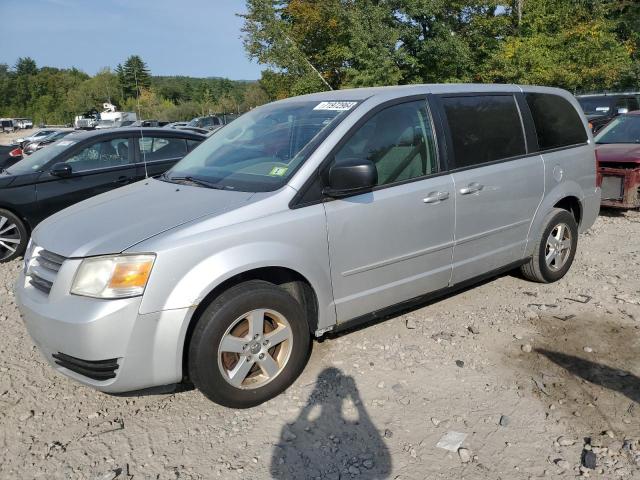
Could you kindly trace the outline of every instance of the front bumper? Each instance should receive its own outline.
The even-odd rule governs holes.
[[[602,206],[629,209],[640,207],[640,167],[636,168],[613,168],[602,166],[598,170],[598,181],[603,187]]]
[[[177,309],[141,315],[139,311],[141,297],[116,300],[101,300],[65,294],[57,283],[48,295],[28,284],[22,272],[16,284],[16,301],[27,329],[45,359],[55,370],[77,381],[105,392],[123,392],[180,382],[182,378],[182,357],[184,340],[193,309]],[[95,371],[112,371],[114,375],[96,375]],[[64,268],[71,265],[64,265],[60,272],[62,284],[65,276]],[[115,360],[117,367],[112,369]],[[84,370],[85,375],[77,373]]]

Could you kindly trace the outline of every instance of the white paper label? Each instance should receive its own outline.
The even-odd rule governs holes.
[[[73,145],[75,143],[74,141],[66,140],[61,140],[55,145],[57,146],[61,146],[61,147]]]
[[[318,104],[313,110],[320,110],[341,111],[347,111],[354,107],[358,102],[346,101],[326,101]]]

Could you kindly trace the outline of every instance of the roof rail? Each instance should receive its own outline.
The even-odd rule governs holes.
[[[613,91],[609,92],[599,92],[577,93],[574,95],[577,97],[584,97],[605,96],[629,95],[640,95],[640,91],[620,91],[618,92]]]

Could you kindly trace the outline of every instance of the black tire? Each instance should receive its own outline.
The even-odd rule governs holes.
[[[576,252],[578,237],[578,227],[575,218],[571,213],[564,209],[554,208],[546,217],[542,231],[537,240],[536,251],[526,264],[521,267],[521,271],[525,278],[540,283],[551,283],[560,280],[567,273],[571,266]],[[561,224],[565,224],[571,234],[571,249],[566,259],[560,268],[553,270],[547,263],[545,259],[547,252],[547,240],[554,229]]]
[[[205,309],[198,320],[188,347],[188,374],[195,387],[211,400],[223,406],[234,408],[249,408],[260,404],[282,393],[295,381],[305,367],[311,348],[311,338],[307,320],[302,306],[286,291],[274,284],[258,280],[251,280],[235,286],[221,294]],[[228,382],[219,366],[219,347],[228,330],[240,317],[256,309],[268,309],[278,312],[288,321],[292,334],[290,353],[280,372],[265,385],[250,389],[239,388]],[[238,354],[238,362],[242,362],[242,355]]]
[[[15,215],[11,212],[0,208],[0,233],[0,249],[0,263],[5,263],[13,260],[23,254],[28,243],[29,235],[24,223]],[[6,230],[10,225],[14,225],[16,227]],[[14,243],[16,239],[19,243]],[[15,251],[10,251],[15,247]],[[4,243],[1,238],[5,239]]]

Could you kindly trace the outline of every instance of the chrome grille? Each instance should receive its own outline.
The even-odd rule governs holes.
[[[50,292],[59,271],[66,258],[45,250],[36,248],[30,261],[26,275],[30,284],[35,288],[48,295]]]

